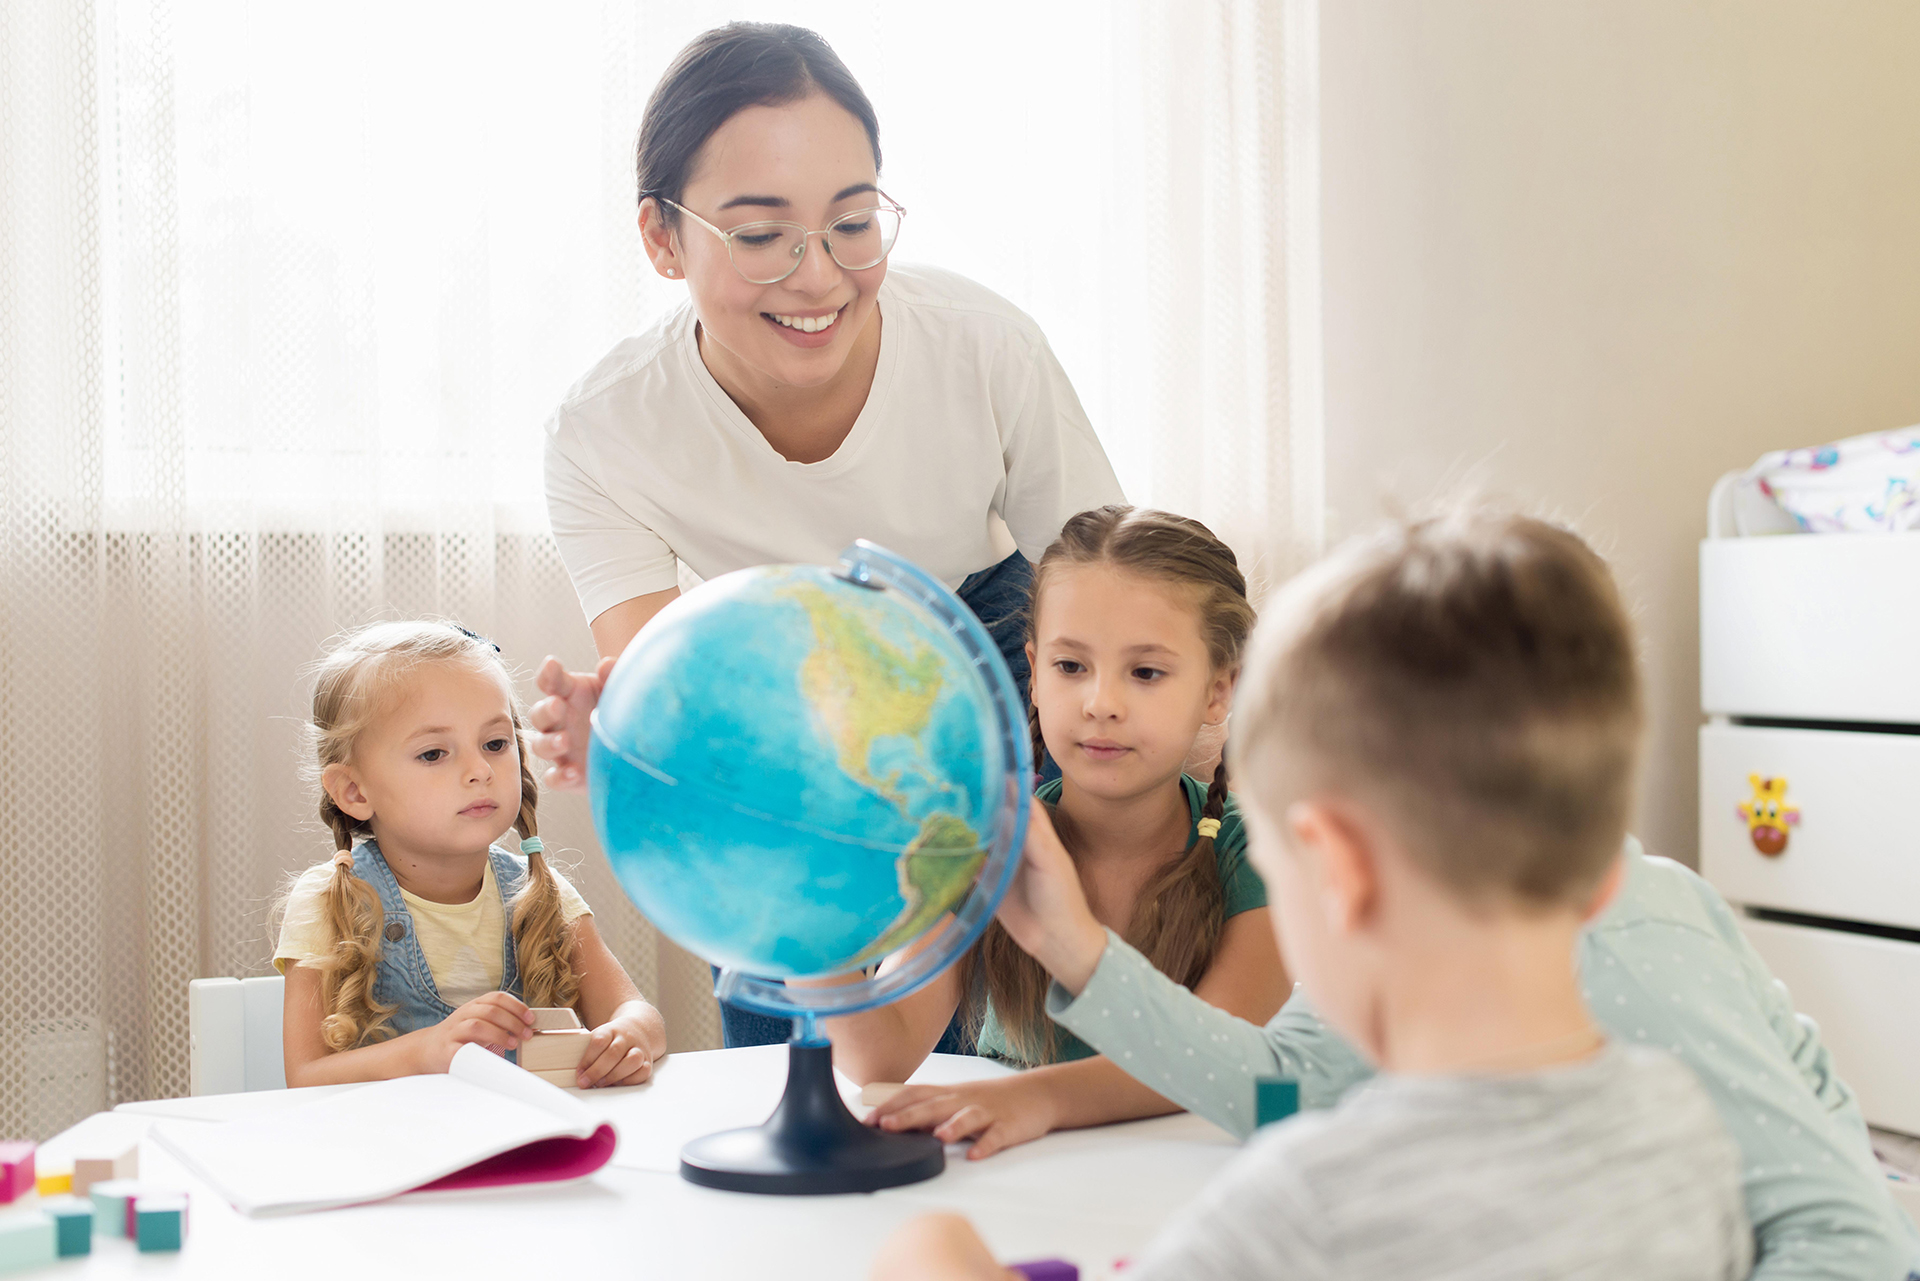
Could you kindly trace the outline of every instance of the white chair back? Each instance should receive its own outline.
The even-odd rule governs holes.
[[[190,1044],[190,1094],[196,1096],[286,1088],[282,1039],[284,980],[279,975],[243,979],[225,978],[197,979],[189,983]]]

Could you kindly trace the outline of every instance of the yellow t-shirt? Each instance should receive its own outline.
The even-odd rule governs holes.
[[[491,863],[488,859],[478,895],[466,904],[443,904],[400,890],[441,1000],[454,1008],[498,988],[503,978],[504,910]],[[283,975],[291,963],[318,961],[327,955],[332,939],[324,918],[324,891],[334,869],[330,862],[307,869],[291,891],[274,959],[275,968]],[[566,877],[556,872],[563,918],[568,924],[592,911]]]

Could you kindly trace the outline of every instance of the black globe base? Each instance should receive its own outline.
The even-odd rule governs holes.
[[[923,1181],[944,1171],[944,1147],[932,1134],[890,1134],[860,1123],[845,1106],[833,1076],[831,1046],[823,1039],[789,1041],[789,1077],[780,1105],[763,1125],[719,1132],[688,1142],[681,1151],[680,1173],[690,1183],[717,1189],[775,1195],[822,1195],[871,1191]]]

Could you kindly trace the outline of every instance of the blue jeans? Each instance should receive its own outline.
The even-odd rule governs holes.
[[[1028,695],[1029,667],[1025,652],[1027,614],[1034,568],[1018,550],[1003,561],[970,575],[956,592],[980,619],[1006,661],[1023,704]],[[791,1020],[770,1017],[722,1003],[723,1041],[726,1048],[781,1043],[791,1038]],[[941,1053],[973,1054],[976,1048],[966,1034],[958,1011],[934,1051]],[[1058,775],[1049,760],[1042,774],[1042,781]]]

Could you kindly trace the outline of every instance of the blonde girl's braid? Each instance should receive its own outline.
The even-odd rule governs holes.
[[[578,1000],[581,975],[572,968],[573,932],[564,917],[557,877],[544,856],[544,844],[537,835],[536,816],[539,794],[518,706],[514,708],[514,728],[520,763],[521,803],[515,827],[522,837],[521,847],[529,862],[526,882],[512,902],[513,930],[523,998],[532,1007],[572,1007]]]
[[[351,853],[360,835],[360,824],[336,805],[331,796],[322,790],[318,814],[333,834],[338,852],[322,898],[323,917],[333,942],[327,955],[320,963],[323,1038],[331,1050],[342,1051],[393,1036],[394,1030],[386,1024],[398,1006],[377,1002],[373,993],[381,951],[384,912],[377,889],[353,873]]]

